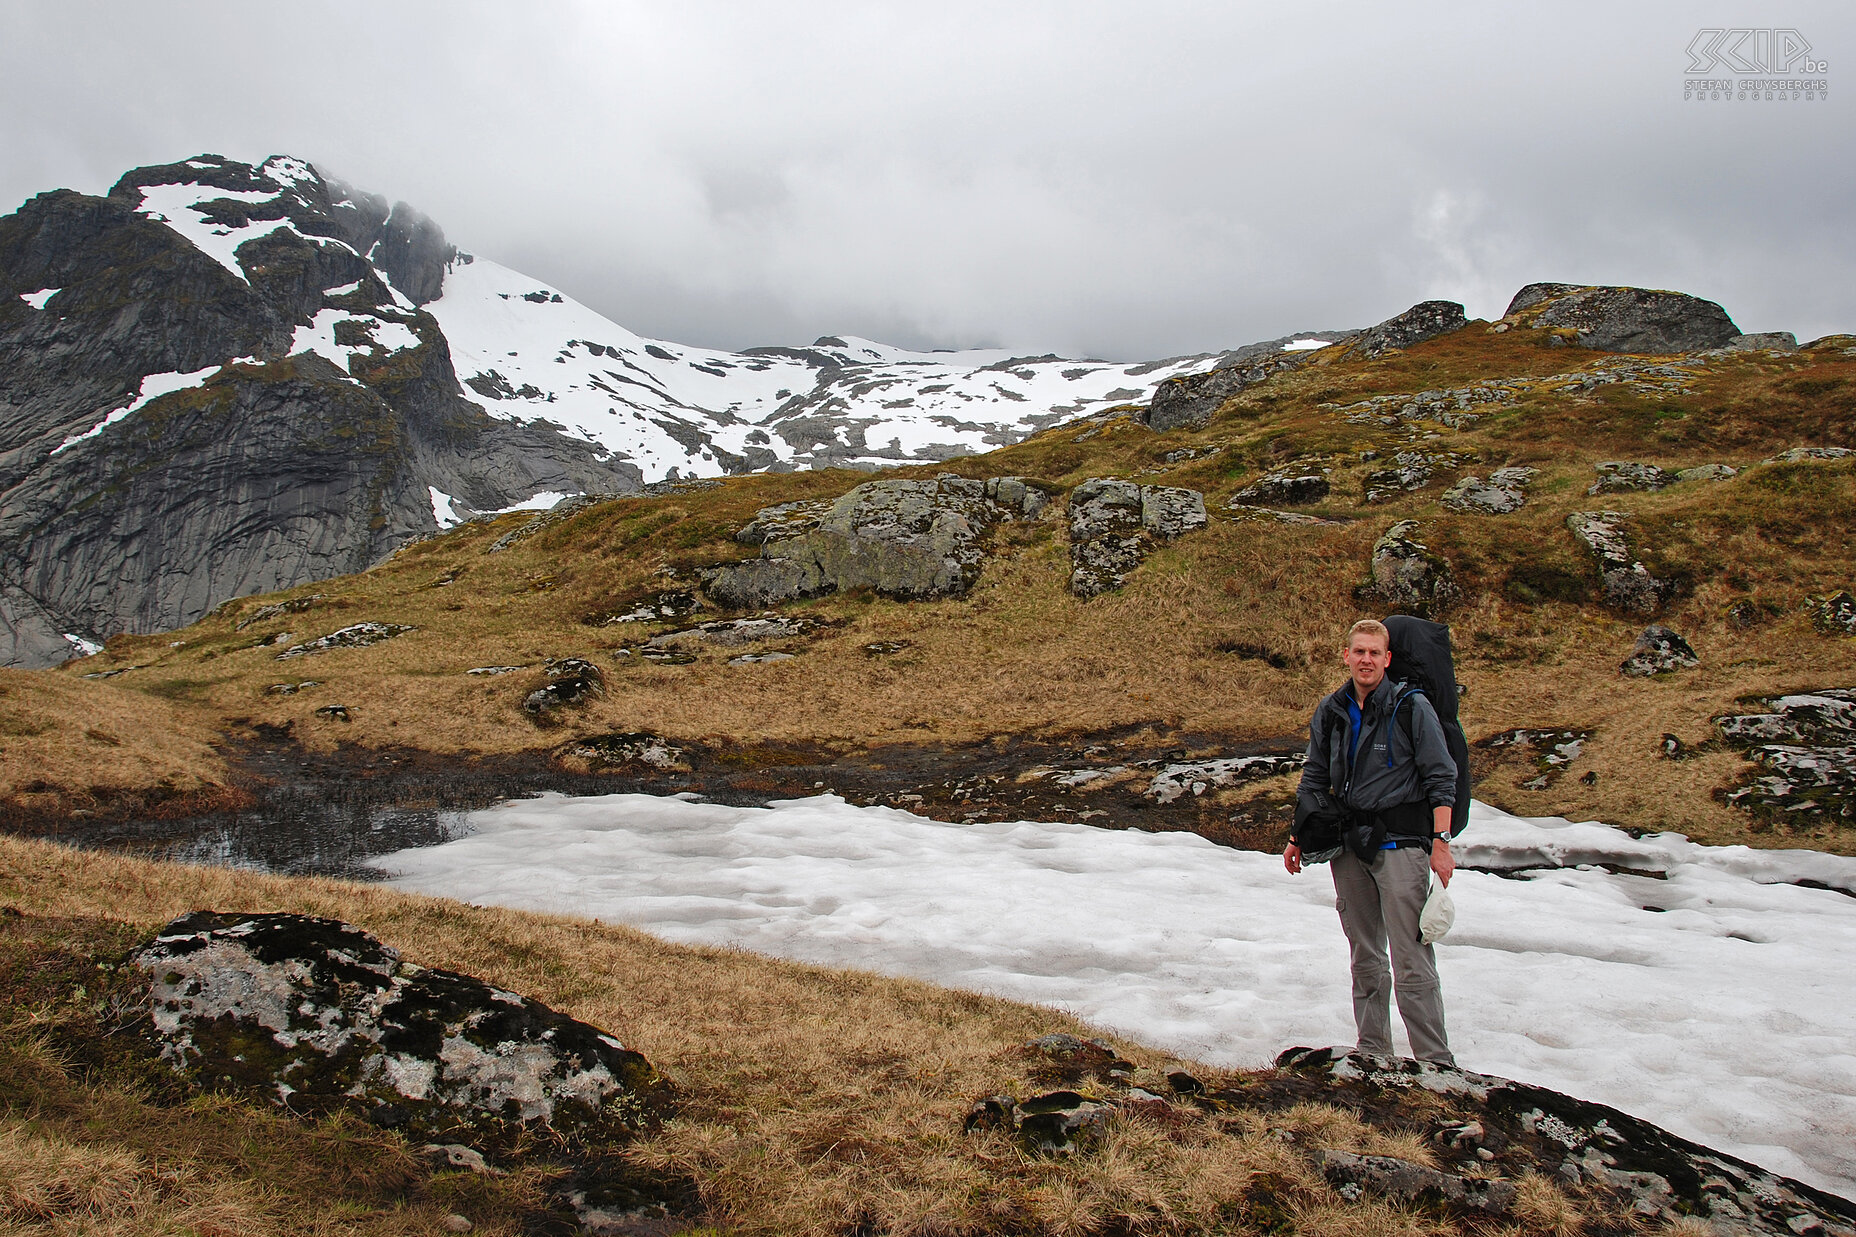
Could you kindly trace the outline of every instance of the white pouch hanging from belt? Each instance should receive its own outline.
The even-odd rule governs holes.
[[[1455,910],[1453,900],[1446,887],[1433,876],[1430,878],[1427,896],[1420,917],[1420,939],[1422,943],[1429,945],[1444,937],[1451,929],[1454,922]]]

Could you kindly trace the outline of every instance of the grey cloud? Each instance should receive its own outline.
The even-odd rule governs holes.
[[[1463,300],[1473,315],[1497,314],[1514,288],[1540,278],[1680,287],[1720,301],[1744,327],[1816,333],[1856,327],[1856,244],[1848,235],[1847,86],[1816,102],[1684,103],[1685,46],[1708,17],[1686,6],[1257,6],[696,4],[143,6],[28,2],[14,6],[0,61],[0,209],[59,184],[99,192],[127,167],[212,151],[249,159],[284,150],[428,213],[463,247],[533,273],[643,334],[731,348],[848,332],[920,347],[983,344],[1129,359],[1210,350],[1291,330],[1366,324],[1433,295]],[[1783,14],[1840,73],[1856,23],[1844,7],[1803,3]]]

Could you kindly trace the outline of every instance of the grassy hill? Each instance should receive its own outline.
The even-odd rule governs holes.
[[[1000,526],[977,585],[965,598],[903,603],[860,591],[789,604],[783,612],[819,621],[810,634],[773,644],[793,659],[731,667],[741,649],[690,645],[675,665],[620,654],[680,623],[607,622],[644,597],[694,585],[701,567],[750,556],[732,537],[763,506],[840,495],[869,475],[839,471],[747,476],[590,505],[561,518],[513,514],[411,545],[372,570],[271,596],[240,599],[180,632],[114,638],[105,652],[49,674],[0,675],[0,796],[16,822],[87,810],[110,816],[236,801],[246,780],[240,753],[266,742],[367,767],[414,752],[587,771],[586,739],[646,731],[686,745],[742,783],[789,790],[798,770],[836,769],[854,799],[858,769],[885,768],[890,791],[917,777],[930,812],[946,773],[974,754],[1020,743],[1107,760],[1299,748],[1311,703],[1341,679],[1336,649],[1353,618],[1388,608],[1364,590],[1373,543],[1397,519],[1418,519],[1421,540],[1451,565],[1458,593],[1450,608],[1471,743],[1522,728],[1587,735],[1568,767],[1541,764],[1543,749],[1503,743],[1477,748],[1478,796],[1518,812],[1602,818],[1636,830],[1678,829],[1700,839],[1850,850],[1856,836],[1831,813],[1775,823],[1726,806],[1717,795],[1748,770],[1741,755],[1713,744],[1710,718],[1772,693],[1844,685],[1840,640],[1813,627],[1806,601],[1856,583],[1856,461],[1761,462],[1788,448],[1856,442],[1856,362],[1841,336],[1790,354],[1750,351],[1693,360],[1612,356],[1554,344],[1553,334],[1472,323],[1464,330],[1368,361],[1335,347],[1225,403],[1202,430],[1154,434],[1132,415],[1058,426],[1010,448],[892,475],[1026,476],[1057,497],[1038,522]],[[1203,491],[1212,525],[1157,550],[1117,592],[1084,602],[1070,595],[1064,492],[1102,475]],[[1675,591],[1657,618],[1694,644],[1701,666],[1648,680],[1618,671],[1647,618],[1604,608],[1593,561],[1565,527],[1571,511],[1628,511],[1636,554]],[[1249,845],[1277,846],[1289,778],[1214,793],[1147,820]],[[1286,524],[1225,508],[1232,493],[1277,469],[1326,472],[1329,496],[1302,511],[1333,523]],[[540,724],[521,707],[551,658],[587,657],[605,673],[605,694]],[[1497,516],[1450,512],[1438,500],[1454,478],[1510,465],[1539,470],[1519,511]],[[1739,468],[1734,478],[1588,497],[1598,461]],[[1396,415],[1406,396],[1502,384],[1505,393],[1456,426]],[[414,629],[382,643],[279,661],[279,651],[364,620]],[[1429,456],[1429,480],[1367,498],[1402,451]],[[1664,735],[1676,735],[1693,757],[1665,760]]]

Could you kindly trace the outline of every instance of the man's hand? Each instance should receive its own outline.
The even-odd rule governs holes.
[[[1302,869],[1302,851],[1296,843],[1292,841],[1287,845],[1283,855],[1284,865],[1289,874],[1298,874]]]
[[[1449,835],[1453,818],[1452,808],[1448,805],[1433,807],[1433,834],[1430,859],[1431,870],[1437,875],[1443,886],[1447,888],[1456,866],[1449,844]]]

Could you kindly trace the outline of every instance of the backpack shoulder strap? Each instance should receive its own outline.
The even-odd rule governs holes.
[[[1396,695],[1392,706],[1395,719],[1403,717],[1402,725],[1406,735],[1408,747],[1415,752],[1415,733],[1413,729],[1412,710],[1406,709],[1401,711],[1401,706],[1412,696],[1428,696],[1424,688],[1416,684],[1404,684],[1401,691]]]

